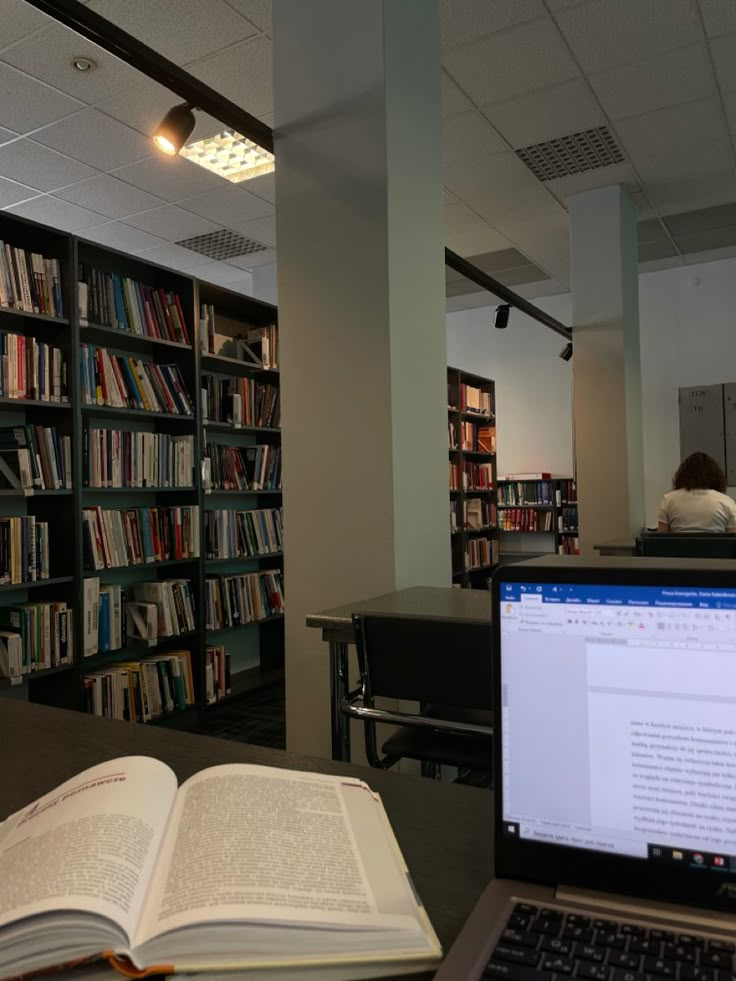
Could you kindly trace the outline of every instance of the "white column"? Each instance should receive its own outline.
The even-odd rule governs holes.
[[[581,553],[591,554],[593,544],[635,536],[641,528],[644,520],[644,498],[638,300],[637,234],[635,206],[622,186],[614,186],[577,194],[568,201],[571,233],[571,263],[573,306],[573,404]]]
[[[276,263],[271,263],[261,266],[257,266],[252,270],[253,280],[253,296],[259,299],[270,303],[277,304],[277,267]]]
[[[303,624],[308,613],[412,585],[449,585],[451,579],[447,477],[446,356],[444,290],[438,0],[273,0],[273,23],[278,285],[282,381],[287,617],[286,635],[287,743],[291,750],[329,755],[329,675],[326,644]]]

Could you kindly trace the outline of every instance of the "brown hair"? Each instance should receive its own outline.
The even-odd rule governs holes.
[[[684,489],[688,490],[703,489],[710,489],[725,493],[727,484],[725,474],[716,460],[704,452],[694,452],[681,463],[674,476],[673,483],[674,489]]]

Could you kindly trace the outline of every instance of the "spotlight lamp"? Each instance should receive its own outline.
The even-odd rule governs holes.
[[[193,132],[196,122],[193,110],[193,106],[188,103],[184,103],[171,108],[157,127],[153,137],[154,144],[163,152],[172,156],[178,154]]]
[[[568,342],[562,350],[558,356],[565,361],[570,361],[573,356],[573,346],[572,342]]]
[[[496,307],[494,325],[496,329],[504,329],[508,326],[510,311],[510,304],[504,304]]]

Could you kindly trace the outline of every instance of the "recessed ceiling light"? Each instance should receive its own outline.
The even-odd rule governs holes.
[[[76,57],[72,59],[71,64],[74,69],[81,72],[87,72],[92,71],[97,68],[97,63],[92,59],[85,57]]]
[[[228,130],[210,137],[188,144],[181,149],[181,156],[230,181],[236,183],[272,172],[275,168],[275,159],[273,154],[235,131]]]

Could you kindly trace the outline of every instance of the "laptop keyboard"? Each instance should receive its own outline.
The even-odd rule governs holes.
[[[519,903],[514,907],[483,976],[510,981],[565,981],[568,977],[590,981],[736,981],[735,959],[736,943],[726,940],[705,939],[699,936],[575,914]]]

